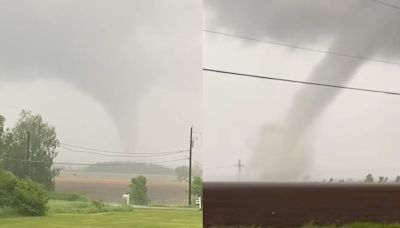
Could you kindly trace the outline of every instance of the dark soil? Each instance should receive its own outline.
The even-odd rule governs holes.
[[[251,225],[259,225],[256,227],[298,227],[307,224],[321,225],[334,224],[338,225],[356,222],[370,222],[389,223],[400,222],[400,185],[388,184],[323,184],[269,183],[210,183],[204,184],[204,227]]]

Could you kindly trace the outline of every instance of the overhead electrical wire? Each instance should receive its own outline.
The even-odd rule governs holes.
[[[73,149],[63,146],[60,147],[69,151],[69,152],[82,153],[92,154],[99,155],[106,157],[130,157],[139,158],[156,157],[169,156],[184,153],[189,151],[187,150],[185,150],[173,152],[166,154],[161,154],[137,155],[129,155],[107,154],[98,152],[90,151],[77,150]]]
[[[173,154],[179,152],[184,152],[189,151],[188,149],[178,150],[169,151],[157,152],[146,153],[142,152],[143,153],[138,153],[132,152],[132,153],[117,151],[108,150],[95,148],[79,146],[65,143],[60,143],[61,145],[69,147],[76,148],[87,151],[93,151],[107,153],[113,154],[132,155],[137,155],[135,154],[142,155],[156,155]]]
[[[206,167],[207,170],[212,170],[225,169],[229,169],[230,168],[231,169],[235,167],[234,165],[231,165],[227,166],[222,166],[210,167]]]
[[[168,160],[153,162],[146,162],[126,163],[81,163],[61,162],[49,162],[45,161],[29,160],[18,159],[2,158],[0,160],[11,161],[27,162],[34,163],[50,164],[63,165],[73,165],[92,166],[131,166],[138,165],[135,163],[148,164],[159,164],[171,162],[187,160],[186,158],[178,159]]]
[[[385,6],[388,7],[400,10],[400,6],[395,5],[379,0],[370,0],[372,1]]]
[[[310,85],[314,86],[327,87],[339,89],[344,89],[358,91],[366,92],[383,94],[388,95],[400,95],[400,92],[395,92],[380,90],[367,89],[361,88],[351,87],[336,85],[320,83],[315,82],[311,82],[296,80],[287,79],[275,77],[267,76],[263,76],[251,74],[247,74],[235,72],[226,71],[213,69],[205,68],[203,68],[203,71],[211,72],[220,74],[225,75],[229,75],[242,77],[259,78],[257,79],[271,80],[284,82],[302,84]]]
[[[214,34],[232,37],[257,42],[265,43],[277,46],[287,47],[319,53],[332,55],[349,58],[366,61],[382,63],[387,64],[397,65],[400,66],[400,62],[396,62],[384,60],[376,59],[365,57],[338,52],[326,50],[317,49],[305,47],[300,46],[286,43],[277,42],[275,41],[265,40],[254,38],[248,37],[241,35],[229,33],[210,30],[205,29],[204,32]]]

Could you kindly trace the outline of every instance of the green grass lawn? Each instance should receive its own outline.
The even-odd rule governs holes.
[[[68,228],[72,227],[81,228],[128,228],[151,228],[198,228],[202,227],[202,215],[201,211],[157,209],[135,209],[131,212],[112,212],[89,214],[53,214],[43,217],[20,217],[0,218],[0,228],[34,228],[38,227],[43,228]]]

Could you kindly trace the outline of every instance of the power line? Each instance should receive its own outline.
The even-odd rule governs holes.
[[[189,147],[190,148],[189,155],[189,159],[188,157],[189,163],[189,171],[188,175],[189,179],[188,184],[188,205],[190,206],[192,202],[192,167],[192,162],[193,142],[194,144],[193,137],[193,126],[191,126],[190,130]]]
[[[316,49],[312,48],[304,47],[286,43],[276,42],[277,41],[264,40],[253,38],[248,37],[241,35],[229,33],[210,30],[202,30],[205,32],[220,35],[238,38],[251,41],[258,42],[266,43],[277,46],[288,47],[303,50],[319,53],[332,55],[349,58],[366,61],[376,62],[380,63],[396,65],[400,66],[400,63],[391,61],[376,59],[365,57],[359,56],[343,53],[333,51]]]
[[[351,90],[367,92],[384,94],[389,95],[400,95],[400,93],[398,92],[394,92],[379,90],[368,89],[352,87],[343,86],[327,84],[312,82],[303,81],[297,80],[286,79],[274,77],[267,76],[263,76],[233,72],[218,70],[213,69],[203,68],[203,71],[205,71],[223,74],[238,76],[245,77],[257,78],[259,79],[272,80],[285,82],[303,84],[317,86],[328,87],[340,89],[344,89]]]
[[[377,3],[388,7],[393,8],[400,10],[400,6],[395,5],[388,3],[378,0],[370,0]]]
[[[139,164],[159,164],[171,162],[180,161],[186,160],[186,158],[182,159],[180,159],[168,160],[156,162],[148,162],[128,163],[80,163],[60,162],[51,162],[43,161],[31,160],[28,162],[33,163],[49,164],[64,165],[71,165],[94,166],[133,166]],[[2,158],[0,161],[3,160],[8,161],[12,161],[27,162],[27,160],[22,159],[18,159]]]
[[[106,153],[119,154],[128,155],[141,154],[145,155],[154,154],[154,155],[171,154],[178,152],[186,152],[190,150],[179,150],[169,151],[150,153],[131,153],[116,151],[100,149],[88,147],[79,146],[65,143],[59,143],[62,145],[69,147],[71,147],[85,150],[94,151]]]
[[[82,153],[92,154],[99,155],[106,157],[136,157],[134,158],[143,157],[156,157],[169,156],[184,153],[188,151],[178,151],[166,154],[161,154],[155,155],[157,154],[141,155],[122,155],[110,154],[106,154],[98,152],[90,151],[85,151],[72,149],[64,146],[61,146],[61,148],[65,149],[71,152]]]
[[[223,166],[209,167],[211,168],[206,167],[207,170],[211,170],[224,169],[232,169],[235,167],[231,165],[227,166]]]

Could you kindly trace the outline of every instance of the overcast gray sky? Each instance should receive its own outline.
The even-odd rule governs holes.
[[[201,64],[202,44],[201,40],[202,6],[201,1],[170,0],[166,1],[146,0],[129,1],[125,0],[114,1],[100,0],[63,0],[59,1],[45,0],[21,1],[5,0],[0,2],[0,114],[5,115],[9,128],[17,120],[20,107],[40,114],[55,127],[61,141],[70,144],[111,150],[144,153],[152,153],[175,150],[188,149],[189,127],[193,124],[197,131],[201,131],[201,104],[202,91]],[[87,154],[77,154],[61,149],[57,161],[79,162],[83,163],[111,160],[127,160],[123,158],[108,158]],[[165,157],[130,160],[153,162],[167,159]],[[183,153],[169,158],[173,159],[184,158]],[[188,162],[180,161],[170,165],[180,165]],[[199,152],[194,156],[199,157]]]
[[[280,82],[222,75],[206,72],[204,76],[204,130],[204,159],[206,180],[237,180],[237,168],[233,167],[240,158],[244,164],[241,180],[279,180],[279,176],[266,178],[252,164],[252,160],[264,165],[263,171],[267,173],[296,173],[291,180],[300,180],[308,175],[314,180],[334,178],[364,178],[367,173],[386,176],[393,178],[400,173],[398,164],[400,147],[398,137],[400,130],[397,118],[400,112],[400,97],[342,90],[338,93],[312,125],[312,132],[307,132],[308,150],[295,162],[280,161],[276,164],[271,164],[279,155],[287,159],[298,156],[294,153],[286,158],[280,150],[270,151],[268,145],[280,137],[280,127],[285,125],[288,116],[301,116],[303,112],[302,107],[306,107],[314,100],[319,101],[318,90],[314,87]],[[334,51],[389,61],[399,62],[399,32],[397,24],[400,16],[400,10],[369,1],[324,1],[304,0],[300,1],[256,0],[249,1],[205,0],[205,29],[236,34],[258,39],[262,39],[317,49]],[[204,33],[204,65],[208,68],[300,80],[308,80],[318,65],[327,57],[323,54],[213,34]],[[400,92],[399,65],[362,61],[355,69],[347,83],[338,83],[349,86]],[[350,58],[331,57],[333,62],[325,61],[324,66],[328,74],[320,78],[316,77],[311,79],[318,82],[333,83],[340,74],[346,63],[358,61]],[[297,102],[297,109],[292,109],[299,91],[311,91],[316,90],[311,101]],[[263,126],[272,129],[268,134],[261,134]],[[343,67],[330,68],[337,63],[343,63]],[[297,169],[300,162],[303,167]],[[294,130],[289,127],[289,132]],[[288,144],[292,143],[284,140]]]

